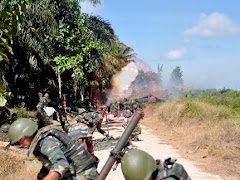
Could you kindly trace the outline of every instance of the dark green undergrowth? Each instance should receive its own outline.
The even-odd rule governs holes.
[[[33,118],[35,117],[37,112],[35,111],[28,111],[26,108],[24,103],[22,103],[22,104],[14,108],[10,109],[11,114],[16,113],[19,120],[19,118]]]

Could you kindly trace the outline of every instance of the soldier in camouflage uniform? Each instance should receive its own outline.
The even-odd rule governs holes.
[[[130,118],[132,115],[130,102],[126,99],[128,98],[124,98],[124,101],[122,103],[122,115],[126,118]]]
[[[86,109],[82,108],[79,108],[78,110],[78,114],[76,118],[77,123],[81,122],[81,121],[86,113]]]
[[[42,162],[42,169],[38,175],[38,179],[44,178],[49,179],[57,179],[61,178],[65,180],[80,180],[95,179],[97,176],[96,163],[94,159],[84,146],[62,131],[62,128],[54,125],[46,126],[39,130],[37,124],[29,119],[21,118],[12,124],[9,129],[9,136],[12,144],[18,141],[21,146],[28,148],[28,156],[31,161],[37,158]]]
[[[8,135],[8,131],[10,126],[17,118],[17,114],[15,113],[13,113],[11,119],[5,121],[5,123],[1,126],[0,131],[0,141],[8,142],[10,141]]]
[[[140,123],[138,123],[133,131],[133,132],[130,137],[130,140],[139,141],[140,140],[138,136],[139,135],[141,134],[141,130]],[[137,108],[138,107],[137,104],[134,104],[133,107],[133,112],[139,111],[143,111],[141,110],[143,109]],[[131,120],[129,117],[127,124],[128,124],[132,121]],[[122,127],[126,128],[126,126],[124,126]]]
[[[91,129],[92,135],[97,127],[98,132],[99,132],[105,136],[108,137],[109,135],[101,128],[102,126],[103,117],[99,114],[95,112],[90,112],[86,113],[86,109],[82,108],[79,108],[79,110],[78,114],[80,114],[76,117],[76,121],[79,123],[83,123],[86,124],[90,129],[91,127]]]
[[[0,141],[9,142],[10,140],[8,134],[9,129],[10,125],[11,124],[6,123],[2,125],[1,128],[0,137]]]
[[[79,123],[69,126],[68,131],[68,135],[72,137],[74,139],[81,143],[89,153],[93,156],[96,161],[96,164],[100,163],[99,162],[99,158],[94,155],[93,145],[92,138],[92,133],[91,128],[89,128],[86,124],[82,123]]]
[[[108,133],[103,130],[102,127],[103,117],[99,114],[95,112],[89,112],[85,114],[84,115],[80,122],[85,124],[89,126],[91,129],[93,135],[94,132],[96,128],[97,130],[97,131],[107,137],[109,137]]]
[[[110,110],[111,112],[111,114],[113,114],[115,118],[118,114],[118,105],[116,101],[115,103],[111,104]]]
[[[191,180],[184,168],[181,164],[176,163],[169,158],[167,159],[163,162],[159,160],[154,160],[152,156],[145,152],[141,150],[134,149],[129,151],[123,156],[123,157],[121,161],[121,168],[124,176],[126,180],[162,180],[164,179],[169,180]]]
[[[48,93],[45,93],[43,98],[42,93],[39,93],[39,102],[36,107],[38,112],[42,112],[44,107],[47,107],[49,102],[50,102],[49,95]]]

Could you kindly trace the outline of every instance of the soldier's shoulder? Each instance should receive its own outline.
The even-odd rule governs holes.
[[[41,139],[40,144],[41,150],[43,151],[47,151],[51,150],[48,148],[55,146],[60,146],[61,142],[60,141],[57,137],[53,136],[49,135],[51,136],[44,137],[46,138]]]

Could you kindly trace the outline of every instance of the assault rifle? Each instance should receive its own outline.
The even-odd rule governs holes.
[[[121,158],[124,154],[129,143],[128,142],[129,138],[139,121],[143,116],[142,112],[140,111],[136,111],[133,116],[130,122],[123,133],[114,149],[110,152],[110,155],[107,161],[103,167],[101,171],[99,176],[98,176],[97,180],[104,180],[107,176],[114,163],[117,162],[114,167],[115,170],[117,166],[117,164],[119,164],[121,160]]]

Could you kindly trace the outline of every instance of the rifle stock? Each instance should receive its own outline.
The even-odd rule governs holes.
[[[139,121],[142,117],[142,112],[138,111],[136,112],[135,112],[130,122],[123,133],[114,149],[112,150],[108,159],[102,169],[99,176],[98,176],[97,180],[104,180],[107,176],[110,170],[114,164],[117,159],[113,154],[116,154],[122,151],[132,133]]]

